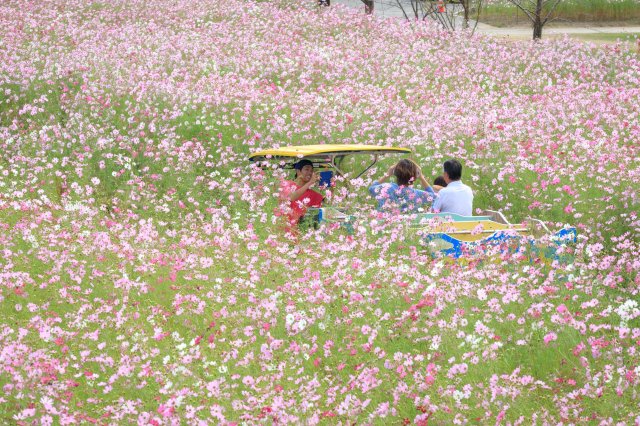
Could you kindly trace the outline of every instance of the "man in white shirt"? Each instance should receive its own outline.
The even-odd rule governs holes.
[[[443,176],[447,184],[447,186],[440,190],[437,197],[434,202],[433,207],[434,211],[445,213],[456,213],[465,216],[472,216],[473,193],[471,188],[461,182],[462,170],[462,166],[460,162],[456,160],[447,160],[444,164],[444,171]]]

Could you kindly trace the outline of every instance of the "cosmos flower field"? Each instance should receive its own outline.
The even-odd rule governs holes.
[[[337,7],[318,9],[314,2],[213,0],[4,1],[0,8],[0,422],[15,424],[352,424],[547,424],[640,422],[640,195],[640,56],[627,45],[589,45],[566,39],[531,43],[447,33],[430,24],[378,19]],[[560,261],[543,261],[522,252],[491,250],[458,260],[432,254],[394,220],[380,221],[365,188],[390,165],[385,162],[349,186],[339,182],[327,197],[334,204],[355,206],[360,219],[352,235],[331,226],[305,232],[296,243],[284,236],[276,216],[278,183],[291,172],[250,166],[248,153],[271,146],[312,143],[366,143],[409,147],[427,176],[437,176],[445,159],[456,157],[464,164],[463,181],[475,190],[475,208],[501,210],[515,223],[534,215],[556,230],[568,224],[578,228],[577,244],[564,248]]]

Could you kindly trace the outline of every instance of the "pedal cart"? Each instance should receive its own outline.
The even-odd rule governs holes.
[[[501,212],[488,210],[477,216],[464,216],[448,213],[433,213],[407,214],[405,227],[408,237],[417,236],[421,244],[432,250],[456,257],[486,249],[491,246],[526,247],[541,257],[549,259],[557,259],[557,247],[576,242],[576,228],[566,227],[554,233],[540,220],[529,218],[521,224],[511,224]],[[390,155],[406,155],[411,153],[411,149],[389,146],[331,144],[319,145],[289,146],[253,152],[249,157],[250,161],[260,166],[276,166],[291,169],[299,159],[309,159],[320,173],[320,185],[328,185],[335,176],[341,176],[349,181],[359,178],[378,162],[382,157]],[[319,208],[309,208],[303,220],[317,227],[329,224],[336,224],[352,234],[354,225],[362,220],[353,208],[345,207],[326,206]]]

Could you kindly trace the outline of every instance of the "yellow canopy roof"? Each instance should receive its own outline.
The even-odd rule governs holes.
[[[350,145],[348,144],[317,144],[315,145],[290,146],[273,149],[264,150],[253,153],[249,156],[249,160],[254,161],[263,161],[271,158],[282,159],[282,157],[295,159],[305,157],[320,157],[361,153],[381,154],[388,153],[410,153],[411,149],[388,146],[380,146],[357,144]]]

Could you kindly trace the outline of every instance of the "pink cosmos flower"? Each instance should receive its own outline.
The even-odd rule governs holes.
[[[546,335],[545,335],[543,340],[544,340],[545,345],[548,345],[550,342],[558,340],[557,339],[557,334],[553,332],[551,332]]]

